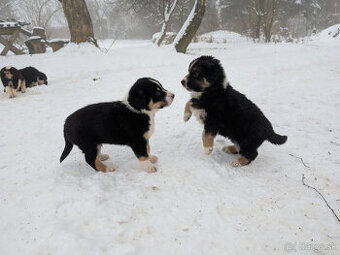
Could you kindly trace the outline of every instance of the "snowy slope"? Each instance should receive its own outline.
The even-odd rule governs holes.
[[[312,248],[328,254],[340,254],[340,225],[319,196],[312,190],[301,185],[301,174],[305,173],[308,183],[320,189],[336,212],[340,215],[340,116],[340,45],[311,42],[307,44],[254,44],[250,43],[222,45],[208,48],[202,43],[192,45],[187,55],[174,53],[170,48],[158,48],[141,41],[117,42],[106,55],[88,46],[69,45],[60,52],[29,56],[10,56],[0,58],[0,67],[11,64],[18,67],[33,65],[48,74],[50,85],[36,87],[12,100],[0,93],[0,254],[200,254],[282,254],[295,249],[298,254],[312,254]],[[156,113],[156,129],[151,141],[151,152],[159,156],[158,172],[153,174],[145,173],[129,148],[105,144],[103,151],[112,157],[105,163],[118,169],[112,173],[97,173],[86,164],[80,151],[76,146],[61,165],[58,161],[64,145],[62,131],[64,119],[75,110],[91,103],[123,99],[134,80],[143,76],[150,76],[160,80],[164,87],[176,93],[174,104]],[[221,148],[230,142],[218,136],[212,156],[205,155],[201,143],[202,128],[194,118],[185,124],[182,119],[184,105],[190,95],[179,85],[190,61],[201,54],[211,54],[221,59],[232,85],[257,103],[271,121],[276,131],[289,136],[287,144],[278,147],[265,142],[259,150],[259,156],[250,166],[234,169],[228,164],[236,157],[222,153]],[[307,167],[298,159],[288,154],[302,157]]]

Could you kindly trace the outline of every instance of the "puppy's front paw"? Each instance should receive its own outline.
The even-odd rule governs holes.
[[[158,161],[158,157],[154,155],[150,155],[149,158],[149,159],[151,163],[156,163]]]
[[[147,173],[152,173],[157,171],[157,167],[152,163],[151,162],[150,160],[146,160],[142,162],[141,163],[144,169]]]
[[[106,171],[104,172],[114,172],[115,170],[115,168],[110,167],[106,167]]]
[[[186,123],[190,118],[191,118],[192,114],[191,112],[185,112],[184,114],[184,118],[183,118]]]
[[[213,147],[205,147],[204,146],[205,154],[210,155],[212,153],[213,149]]]

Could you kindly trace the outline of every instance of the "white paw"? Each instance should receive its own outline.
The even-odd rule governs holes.
[[[147,173],[152,173],[157,171],[157,167],[153,164],[152,164],[150,160],[144,160],[146,161],[142,161],[141,163],[144,169]]]
[[[205,154],[210,155],[212,153],[213,149],[213,147],[205,147],[204,146]]]
[[[190,118],[191,118],[192,114],[191,112],[185,112],[184,114],[184,118],[183,118],[186,123]]]
[[[240,167],[243,165],[238,161],[240,160],[236,159],[232,161],[231,164],[232,167]]]
[[[115,170],[115,168],[110,167],[106,167],[106,172],[114,172]]]
[[[107,160],[108,158],[109,160],[109,155],[107,154],[101,154],[100,156],[100,160],[103,161]]]
[[[154,155],[150,155],[149,158],[149,159],[151,163],[156,163],[158,161],[158,157]]]

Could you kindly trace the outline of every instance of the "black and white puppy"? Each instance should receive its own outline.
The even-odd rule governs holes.
[[[3,67],[0,71],[1,80],[3,84],[4,88],[4,92],[6,92],[10,99],[11,98],[16,97],[16,93],[17,91],[21,91],[23,93],[27,92],[26,91],[26,85],[25,80],[20,71],[12,66]]]
[[[97,171],[108,172],[116,170],[108,167],[101,162],[109,158],[107,154],[101,154],[101,145],[105,143],[109,144],[126,145],[130,146],[136,156],[146,172],[151,173],[157,170],[155,164],[159,158],[150,154],[150,149],[149,140],[154,130],[155,126],[154,122],[155,112],[164,107],[171,105],[174,98],[174,94],[164,89],[160,83],[156,80],[151,78],[142,78],[137,80],[130,90],[125,101],[119,101],[89,105],[76,111],[68,117],[65,122],[64,129],[65,147],[60,158],[60,163],[64,160],[72,150],[74,144],[78,146],[84,153],[86,162]]]
[[[233,89],[227,80],[220,61],[210,56],[202,56],[192,61],[189,67],[189,74],[185,76],[181,83],[187,90],[191,92],[191,100],[188,101],[185,107],[184,120],[188,121],[193,113],[195,116],[204,126],[202,137],[204,149],[206,154],[210,154],[213,149],[214,138],[218,134],[228,138],[235,144],[231,146],[225,146],[222,150],[227,153],[238,154],[242,155],[230,164],[235,167],[243,166],[248,164],[256,158],[258,154],[257,149],[265,140],[278,145],[285,143],[288,136],[282,136],[275,133],[270,122],[264,115],[259,108],[244,95]]]
[[[29,87],[30,87],[43,84],[48,85],[47,76],[43,73],[36,69],[36,68],[30,66],[22,69],[20,69],[20,71],[26,82],[26,86]]]

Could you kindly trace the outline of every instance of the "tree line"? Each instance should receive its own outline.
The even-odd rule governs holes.
[[[156,42],[160,47],[167,31],[178,33],[174,45],[178,51],[185,52],[186,46],[197,32],[202,33],[217,30],[229,30],[259,40],[269,42],[273,39],[273,35],[283,34],[293,37],[301,37],[340,22],[340,0],[335,0],[2,0],[0,4],[0,19],[7,17],[14,17],[19,14],[19,19],[23,17],[34,26],[42,26],[48,31],[48,27],[67,21],[72,41],[81,41],[85,39],[96,44],[95,34],[99,39],[110,38],[149,38],[156,32],[160,32]]]

